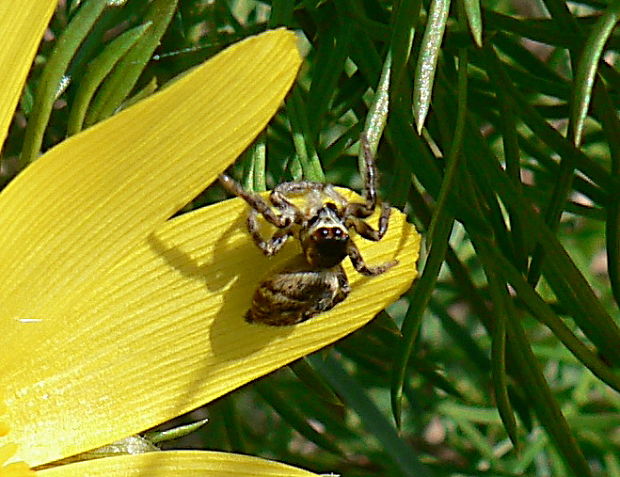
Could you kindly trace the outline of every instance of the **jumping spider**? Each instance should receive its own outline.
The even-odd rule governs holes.
[[[348,280],[341,263],[348,255],[356,271],[370,277],[381,274],[398,263],[393,261],[372,267],[367,265],[349,234],[351,228],[367,240],[378,241],[386,234],[391,209],[387,203],[382,203],[378,229],[374,229],[363,220],[373,213],[377,205],[377,173],[374,159],[366,140],[363,136],[361,140],[365,161],[363,202],[350,202],[337,192],[332,185],[309,181],[285,182],[275,187],[269,197],[270,204],[258,194],[245,191],[240,184],[224,173],[219,176],[220,183],[229,192],[245,200],[251,207],[247,220],[247,227],[254,241],[265,255],[271,256],[277,253],[291,235],[299,240],[303,253],[286,263],[284,267],[263,281],[254,293],[251,308],[246,314],[246,320],[275,326],[290,325],[304,321],[321,312],[329,310],[346,298],[350,291]],[[259,214],[279,229],[267,241],[260,235],[258,218]],[[290,200],[293,195],[305,199],[304,207],[298,207]],[[334,202],[324,202],[325,198]]]

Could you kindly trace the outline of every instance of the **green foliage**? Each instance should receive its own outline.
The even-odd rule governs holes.
[[[464,0],[399,0],[210,1],[136,0],[104,9],[100,0],[89,0],[59,8],[51,26],[55,40],[43,43],[17,115],[26,121],[15,121],[5,148],[5,157],[19,157],[20,168],[57,142],[155,90],[236,40],[281,25],[298,31],[306,60],[298,82],[278,116],[234,169],[245,185],[259,191],[286,180],[304,178],[357,187],[359,136],[364,131],[377,150],[383,198],[406,212],[425,235],[428,250],[420,264],[421,276],[408,293],[366,327],[327,350],[262,379],[187,417],[188,422],[209,416],[209,423],[179,444],[233,450],[276,459],[320,472],[337,472],[348,476],[389,475],[533,475],[620,476],[620,327],[620,181],[620,75],[616,66],[620,37],[615,27],[620,15],[619,2],[591,1],[568,5],[563,0],[547,0],[543,3]],[[222,193],[214,186],[195,201],[195,207],[220,199]],[[59,89],[62,78],[69,78],[67,89]]]

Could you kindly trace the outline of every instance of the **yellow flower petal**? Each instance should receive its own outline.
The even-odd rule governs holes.
[[[18,463],[13,463],[1,468],[0,469],[0,477],[35,477],[36,474],[35,471],[31,470],[28,465],[22,462],[16,462]]]
[[[20,0],[19,3],[8,1],[0,2],[0,38],[2,46],[0,50],[0,82],[1,86],[0,91],[0,145],[4,142],[9,125],[35,54],[43,34],[56,5],[58,0]]]
[[[194,197],[246,148],[275,112],[294,79],[300,60],[293,33],[279,30],[248,39],[229,48],[163,91],[87,131],[60,144],[25,170],[0,194],[0,288],[2,292],[3,316],[11,318],[42,318],[49,321],[53,312],[81,295],[81,287],[123,256],[127,250]]]
[[[259,458],[229,453],[206,451],[166,451],[135,455],[128,455],[110,458],[98,459],[44,470],[36,473],[38,477],[107,477],[115,475],[126,477],[167,477],[178,477],[191,476],[214,477],[312,477],[316,474],[291,466]]]
[[[11,464],[5,465],[6,462],[13,457],[17,450],[18,446],[13,443],[7,443],[9,444],[0,445],[0,477],[31,477],[35,475],[34,471],[30,470],[29,466],[23,462],[15,462]],[[9,425],[5,422],[1,420],[6,412],[7,410],[0,393],[0,436],[5,436],[9,433],[10,429]]]
[[[19,453],[35,457],[30,463],[54,460],[67,455],[53,439],[31,440],[40,435],[47,436],[68,430],[81,434],[86,431],[56,408],[55,416],[37,413],[34,409],[65,392],[63,388],[82,385],[61,380],[68,375],[54,375],[58,367],[41,357],[57,348],[60,366],[73,366],[69,374],[79,372],[80,362],[61,353],[69,344],[62,332],[75,330],[76,322],[71,308],[82,302],[84,291],[139,243],[143,243],[151,231],[196,195],[247,146],[275,112],[295,77],[300,61],[294,34],[281,30],[264,33],[232,46],[163,91],[81,134],[62,143],[30,166],[0,194],[0,299],[0,330],[4,344],[0,353],[0,389],[6,390],[9,420],[21,434]],[[96,412],[101,402],[90,401],[79,413]],[[87,327],[96,323],[87,323],[73,338],[89,340]],[[99,346],[92,340],[89,345],[92,358],[98,354]],[[78,407],[81,399],[78,393],[66,396]],[[27,421],[38,430],[31,433]]]
[[[401,212],[394,210],[387,235],[378,244],[356,239],[368,264],[377,264],[396,258],[400,264],[379,277],[363,277],[345,265],[353,289],[347,300],[329,312],[296,326],[279,328],[246,323],[243,318],[262,273],[298,252],[298,244],[290,243],[273,259],[265,258],[250,239],[244,224],[248,208],[241,200],[235,199],[193,212],[170,221],[157,230],[89,290],[69,314],[72,318],[68,327],[55,330],[51,346],[39,347],[37,357],[22,372],[13,374],[14,388],[20,397],[14,404],[35,403],[32,408],[16,409],[13,419],[21,443],[20,457],[32,465],[81,452],[138,432],[185,412],[336,340],[363,325],[408,289],[415,276],[420,237]],[[28,448],[28,442],[45,442],[42,448]]]

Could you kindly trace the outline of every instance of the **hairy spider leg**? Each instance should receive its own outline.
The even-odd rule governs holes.
[[[274,212],[269,204],[258,194],[248,192],[244,190],[240,184],[230,177],[224,174],[220,174],[219,179],[224,188],[233,194],[242,198],[250,205],[251,209],[246,222],[247,228],[255,243],[265,255],[270,256],[276,254],[293,234],[291,227],[293,220],[284,210],[279,216]],[[270,239],[266,240],[261,236],[259,224],[257,219],[259,212],[269,222],[280,229],[276,231]]]
[[[364,196],[368,210],[374,211],[377,201],[378,174],[376,166],[374,154],[372,152],[367,138],[365,134],[362,134],[360,139],[363,151],[365,165],[364,178],[365,185]]]
[[[387,231],[391,209],[388,203],[385,202],[381,204],[381,212],[377,231],[361,219],[367,218],[373,213],[377,203],[377,189],[378,175],[373,155],[366,137],[363,133],[360,138],[361,143],[365,160],[365,171],[363,171],[365,185],[363,194],[365,203],[348,203],[343,213],[345,224],[348,228],[354,228],[359,235],[369,240],[376,241],[381,240]]]
[[[291,224],[291,218],[285,215],[279,215],[275,213],[267,201],[266,201],[258,194],[245,191],[241,185],[229,176],[225,174],[220,174],[219,179],[220,183],[228,192],[241,198],[249,204],[251,208],[263,215],[268,222],[279,228],[288,228]]]
[[[389,269],[398,264],[397,259],[380,265],[374,266],[367,266],[359,250],[353,241],[349,241],[347,245],[347,249],[346,251],[356,271],[366,276],[374,276],[379,275],[385,272]]]
[[[378,171],[377,173],[375,160],[366,136],[363,133],[360,138],[364,159],[364,170],[359,172],[364,176],[364,189],[363,191],[364,203],[352,203],[348,204],[345,210],[344,216],[347,217],[351,216],[359,218],[366,218],[373,214],[377,204]],[[383,209],[382,214],[386,212]]]
[[[265,240],[260,233],[260,227],[258,221],[258,213],[255,209],[251,209],[247,219],[247,228],[256,244],[266,256],[274,256],[283,246],[289,237],[293,235],[290,225],[282,229],[277,230],[269,240]]]
[[[345,225],[349,228],[354,228],[357,233],[366,239],[374,241],[378,241],[381,240],[387,231],[391,209],[388,203],[382,203],[381,210],[381,214],[379,218],[378,227],[377,231],[354,214],[352,214],[345,219]],[[359,205],[363,207],[363,204],[350,204],[353,205]]]

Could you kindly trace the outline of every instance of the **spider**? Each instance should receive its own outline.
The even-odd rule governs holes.
[[[257,194],[244,190],[241,185],[227,175],[221,173],[218,180],[227,191],[245,200],[251,208],[247,221],[247,228],[256,244],[266,256],[272,256],[279,252],[290,236],[297,238],[301,245],[302,253],[290,260],[280,269],[263,280],[254,293],[251,307],[244,317],[249,322],[256,322],[274,326],[292,325],[304,321],[321,312],[329,310],[346,298],[351,290],[341,262],[348,256],[357,272],[367,276],[375,276],[385,272],[398,263],[394,261],[375,266],[367,266],[349,233],[350,228],[368,240],[380,241],[386,233],[391,209],[387,203],[382,203],[378,229],[374,229],[363,220],[371,215],[377,206],[377,172],[373,155],[366,139],[363,135],[361,141],[365,162],[363,202],[350,202],[337,192],[331,184],[308,181],[284,182],[275,187],[269,197],[269,202]],[[266,241],[259,231],[258,215],[279,229]],[[305,204],[300,208],[290,200],[295,196],[305,199]]]

